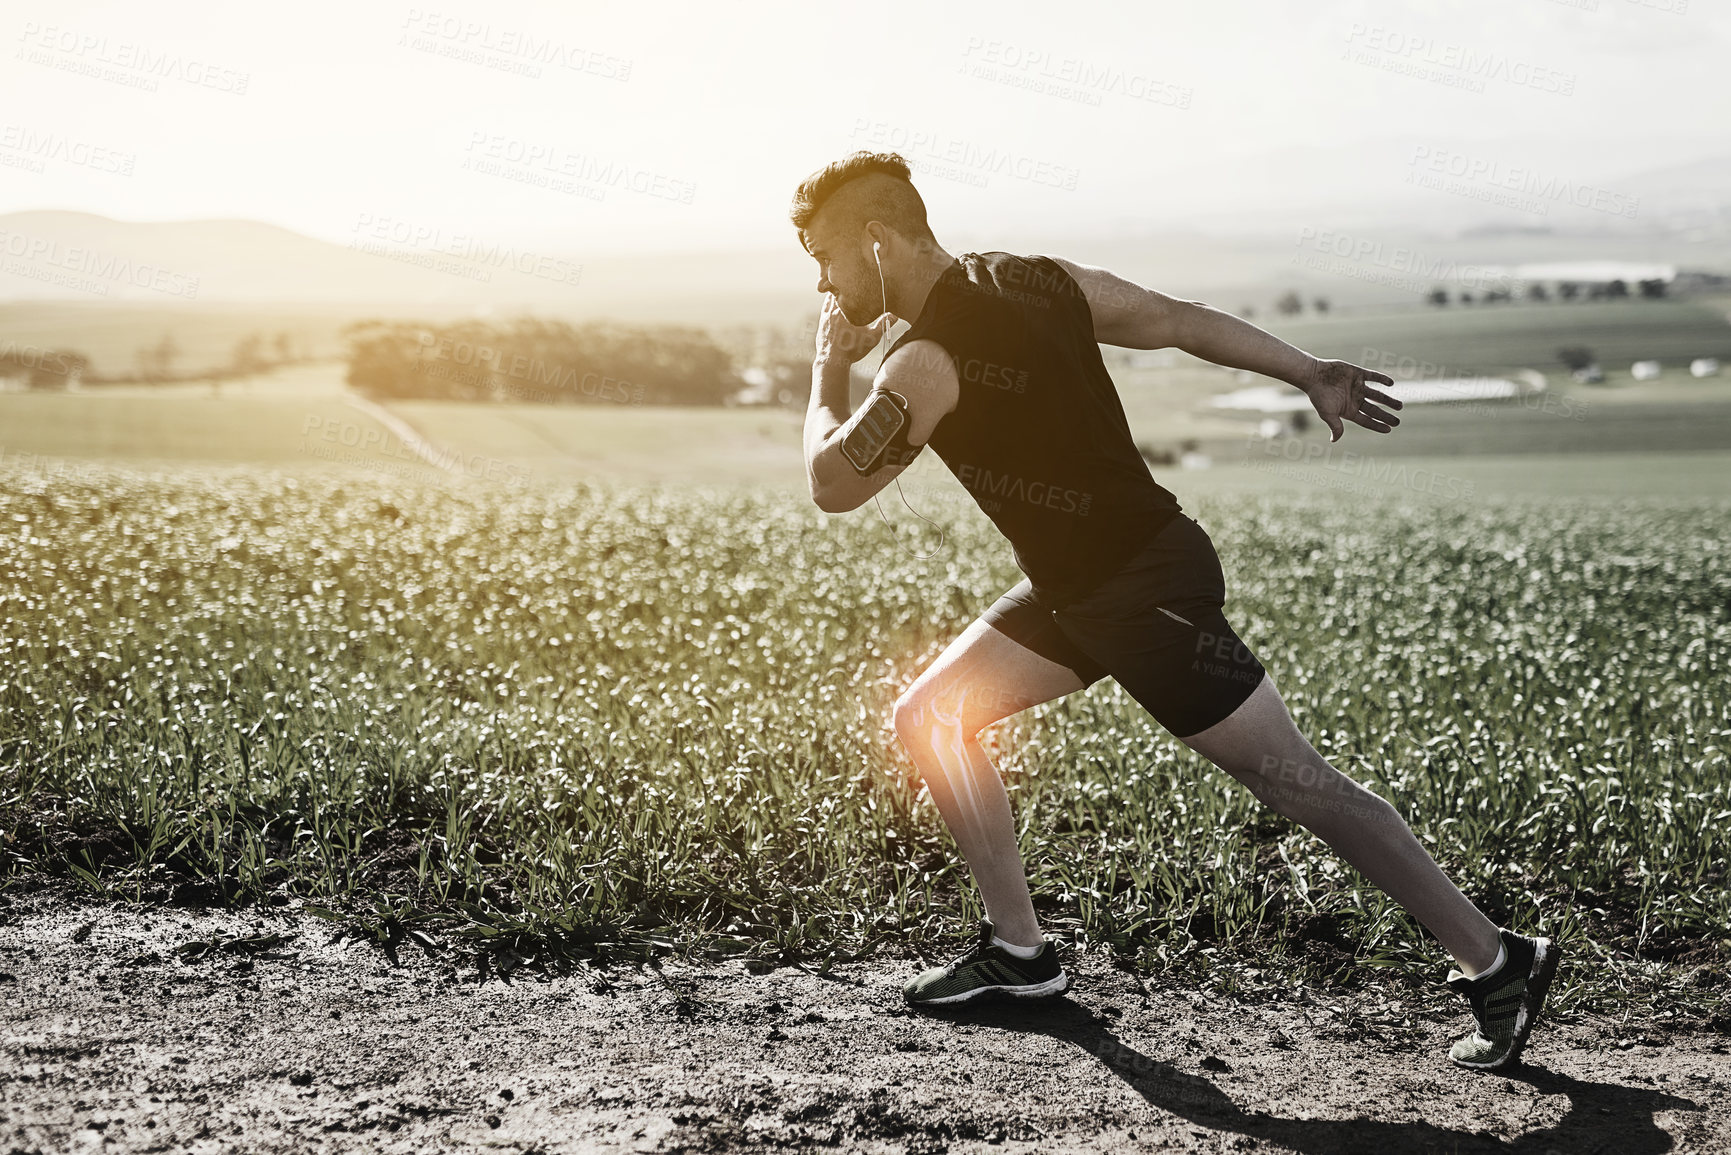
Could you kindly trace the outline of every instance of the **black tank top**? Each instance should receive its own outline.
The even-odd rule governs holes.
[[[1181,509],[1175,496],[1155,481],[1133,439],[1116,388],[1103,363],[1085,293],[1068,272],[1049,257],[963,252],[936,280],[914,325],[889,350],[922,338],[938,342],[954,359],[959,381],[959,401],[929,436],[928,443],[1012,544],[1016,562],[1043,600],[1060,607],[1101,583],[1133,558]]]

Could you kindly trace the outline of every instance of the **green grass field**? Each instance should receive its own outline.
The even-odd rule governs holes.
[[[238,900],[294,895],[390,942],[414,929],[518,953],[625,957],[666,948],[784,960],[858,956],[890,943],[937,947],[978,910],[963,867],[890,728],[891,704],[920,668],[1016,577],[1007,549],[978,518],[956,517],[944,555],[923,564],[899,552],[872,512],[826,518],[797,493],[749,488],[636,487],[538,477],[525,484],[423,484],[396,477],[252,468],[140,471],[96,467],[79,473],[8,470],[1,485],[0,828],[6,873],[59,871],[112,898],[150,898],[175,882]],[[1731,939],[1722,831],[1730,816],[1731,574],[1724,562],[1731,501],[1693,497],[1472,503],[1420,497],[1368,506],[1350,494],[1283,483],[1279,492],[1216,492],[1189,503],[1221,547],[1235,624],[1264,659],[1318,749],[1396,805],[1464,888],[1502,921],[1566,937],[1577,953],[1557,1005],[1703,1016],[1722,1010]],[[1110,681],[987,731],[1019,819],[1038,909],[1053,935],[1108,945],[1129,965],[1186,972],[1223,991],[1299,975],[1350,985],[1382,972],[1429,991],[1446,961],[1419,928],[1313,840],[1182,748]]]
[[[1203,471],[1155,470],[1180,495],[1226,489],[1337,488],[1356,493],[1418,493],[1440,476],[1444,496],[1621,491],[1627,485],[1664,492],[1723,492],[1731,447],[1731,377],[1694,379],[1676,369],[1648,383],[1625,379],[1600,387],[1559,383],[1536,404],[1409,405],[1400,429],[1383,437],[1350,425],[1343,441],[1330,449],[1318,424],[1302,443],[1270,444],[1253,439],[1255,417],[1208,410],[1207,397],[1243,386],[1231,372],[1174,358],[1172,366],[1115,370],[1127,416],[1138,442],[1166,451],[1196,440],[1221,468]],[[213,385],[105,386],[74,394],[0,393],[0,458],[69,469],[85,461],[128,462],[141,467],[194,463],[347,469],[358,476],[437,477],[441,472],[369,411],[351,405],[340,364],[327,362]],[[644,483],[754,485],[803,490],[802,411],[606,405],[564,406],[408,401],[388,405],[454,471],[477,479],[600,478]],[[935,456],[927,453],[904,478],[902,487],[949,506],[972,504]]]
[[[915,561],[937,538],[895,495],[842,517],[820,515],[806,497],[798,411],[394,402],[386,415],[354,405],[330,363],[213,386],[99,388],[72,395],[0,393],[0,605],[0,828],[6,873],[60,872],[111,898],[162,896],[172,884],[238,901],[302,896],[355,930],[391,941],[414,929],[526,954],[637,956],[666,948],[789,960],[861,955],[889,942],[934,948],[975,910],[962,864],[887,725],[896,693],[1016,575],[1007,546],[933,454],[902,475],[906,498],[948,533],[940,559]],[[1583,952],[1563,1005],[1720,1013],[1731,948],[1731,909],[1714,832],[1731,816],[1725,650],[1731,623],[1722,537],[1731,519],[1731,403],[1722,378],[1556,385],[1554,408],[1415,406],[1387,439],[1350,426],[1342,444],[1246,441],[1246,420],[1207,412],[1201,401],[1242,381],[1179,356],[1169,366],[1115,369],[1137,439],[1160,446],[1199,440],[1216,467],[1153,470],[1221,544],[1236,623],[1262,655],[1317,746],[1401,807],[1449,870],[1499,918],[1573,937]],[[1107,683],[994,728],[1043,919],[1054,933],[1244,994],[1249,972],[1352,984],[1379,969],[1426,991],[1443,963],[1433,943],[1303,832],[1264,812]],[[1684,310],[1671,335],[1680,349],[1712,327]],[[1530,337],[1485,347],[1525,356],[1556,335]],[[400,420],[429,442],[431,462],[402,440]],[[1369,340],[1342,316],[1328,341]]]
[[[290,463],[315,459],[314,447],[384,447],[392,440],[374,419],[335,396],[323,395],[299,400],[283,397],[228,398],[184,395],[167,397],[16,394],[0,396],[0,454],[54,459],[66,463],[87,460],[162,462]],[[327,429],[338,434],[331,442],[323,439]]]

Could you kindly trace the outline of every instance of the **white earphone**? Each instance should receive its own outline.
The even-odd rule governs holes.
[[[904,505],[918,518],[939,530],[940,537],[938,545],[930,552],[924,554],[903,550],[919,560],[928,560],[941,551],[947,536],[945,529],[913,508],[901,488],[898,475],[895,483]],[[887,314],[887,288],[881,264],[881,242],[873,241],[874,258],[880,278],[880,290],[882,294],[882,314]],[[889,521],[877,499],[878,495],[873,493],[873,500],[882,520],[894,535],[894,527]],[[880,373],[888,350],[880,357],[879,368]],[[887,326],[881,339],[887,339],[889,331]],[[901,548],[899,538],[896,543]]]
[[[880,290],[882,297],[882,313],[887,313],[887,289],[881,265],[881,242],[873,241],[874,260],[880,277]]]

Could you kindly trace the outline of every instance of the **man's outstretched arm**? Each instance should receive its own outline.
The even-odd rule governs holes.
[[[1379,406],[1401,409],[1404,403],[1366,384],[1372,381],[1392,386],[1389,376],[1346,362],[1318,359],[1247,321],[1201,302],[1178,299],[1131,282],[1104,269],[1053,257],[1083,288],[1093,315],[1097,342],[1139,349],[1176,347],[1196,357],[1227,367],[1244,369],[1286,382],[1305,392],[1336,441],[1343,433],[1343,418],[1377,432],[1388,432],[1400,419]]]

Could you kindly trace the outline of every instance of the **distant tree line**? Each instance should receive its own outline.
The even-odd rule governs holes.
[[[1631,298],[1630,284],[1620,278],[1604,282],[1558,281],[1555,288],[1555,297],[1561,301],[1623,299]],[[1667,283],[1661,278],[1639,280],[1635,284],[1638,295],[1645,299],[1660,299],[1667,296]],[[1476,299],[1478,303],[1489,304],[1509,303],[1515,299],[1515,290],[1507,287],[1485,289]],[[1552,292],[1543,282],[1533,282],[1525,287],[1523,295],[1527,301],[1546,302],[1552,299]],[[1451,294],[1447,288],[1438,285],[1426,294],[1425,300],[1430,306],[1443,307],[1451,302]],[[1475,296],[1471,291],[1461,290],[1453,299],[1464,305],[1475,304]]]
[[[721,405],[743,385],[730,354],[701,329],[676,326],[631,326],[606,322],[576,324],[525,317],[503,325],[469,319],[444,325],[370,319],[350,326],[343,333],[349,344],[347,381],[354,388],[372,397],[570,403]]]
[[[80,352],[42,348],[8,340],[0,343],[0,381],[20,380],[29,389],[63,389],[77,385],[89,366],[89,358]]]
[[[302,363],[312,359],[311,343],[306,334],[289,330],[270,332],[256,330],[245,334],[236,340],[226,363],[179,370],[179,364],[184,352],[172,332],[165,331],[155,344],[138,348],[134,355],[136,374],[132,379],[145,381],[153,384],[250,376],[281,366]]]
[[[1276,300],[1274,307],[1282,316],[1296,316],[1302,314],[1304,307],[1303,300],[1295,290],[1289,290]],[[1325,316],[1330,310],[1330,301],[1325,297],[1317,296],[1312,303],[1313,312]],[[1244,315],[1248,318],[1252,313],[1247,309]]]
[[[281,365],[293,364],[310,359],[310,351],[304,334],[297,334],[284,330],[273,335],[255,331],[244,336],[237,341],[231,354],[228,373],[239,376],[251,375]]]

